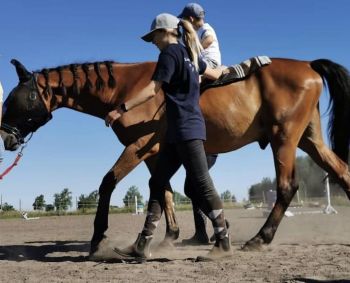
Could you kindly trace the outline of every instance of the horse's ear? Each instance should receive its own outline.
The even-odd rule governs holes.
[[[32,78],[32,74],[17,60],[12,58],[11,63],[12,64],[15,66],[18,77],[20,82],[26,82]]]

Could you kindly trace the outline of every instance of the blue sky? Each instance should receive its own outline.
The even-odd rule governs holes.
[[[77,62],[94,61],[110,59],[122,62],[138,62],[158,59],[158,51],[153,45],[144,43],[140,38],[148,30],[152,20],[157,14],[164,12],[178,14],[188,1],[114,1],[110,0],[90,1],[85,0],[65,1],[42,0],[30,1],[2,1],[0,12],[0,76],[6,96],[17,83],[17,77],[13,67],[9,62],[13,58],[17,58],[30,70],[34,70]],[[349,14],[350,2],[346,0],[324,1],[317,0],[271,1],[221,1],[199,1],[206,11],[206,19],[216,30],[219,38],[224,65],[237,63],[255,55],[263,55],[310,60],[321,58],[328,58],[350,68],[350,19]],[[20,199],[24,209],[30,209],[35,197],[43,193],[48,204],[53,201],[53,194],[67,187],[73,192],[74,199],[81,194],[87,194],[98,188],[102,178],[119,156],[123,148],[110,129],[106,128],[102,120],[65,109],[54,112],[54,119],[36,132],[25,151],[22,161],[4,180],[0,181],[0,193],[5,201],[18,208]],[[220,155],[216,165],[210,172],[219,193],[229,189],[239,199],[246,198],[249,186],[265,177],[274,177],[274,167],[270,147],[261,152],[257,144],[252,144],[238,151]],[[148,198],[148,183],[149,173],[143,164],[138,167],[119,184],[113,194],[111,204],[120,205],[128,187],[137,185],[144,197]],[[182,168],[172,180],[173,187],[179,192],[183,192],[184,172]],[[0,165],[1,171],[15,159],[15,153],[6,153],[4,162]],[[327,96],[323,95],[321,102],[322,108],[326,107]],[[325,126],[326,116],[323,122]]]

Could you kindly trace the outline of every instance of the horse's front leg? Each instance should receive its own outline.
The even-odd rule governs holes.
[[[137,166],[141,162],[151,154],[149,153],[139,157],[138,152],[140,147],[136,142],[126,147],[116,163],[114,165],[104,177],[100,186],[99,191],[99,200],[96,214],[94,222],[94,231],[93,236],[91,242],[90,257],[94,257],[93,255],[97,253],[101,241],[105,238],[104,234],[108,228],[108,217],[110,201],[112,193],[117,183],[119,182]]]

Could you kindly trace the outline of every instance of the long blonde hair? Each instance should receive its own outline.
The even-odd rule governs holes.
[[[199,68],[198,59],[203,49],[196,32],[193,27],[191,23],[187,20],[181,19],[179,23],[179,25],[183,27],[183,41],[189,53],[190,58],[194,65],[197,71],[198,71]]]

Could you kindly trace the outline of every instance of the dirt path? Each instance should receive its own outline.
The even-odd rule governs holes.
[[[50,217],[29,221],[18,219],[0,221],[0,282],[320,282],[326,280],[345,280],[339,282],[350,282],[350,207],[337,207],[339,215],[311,214],[285,218],[280,226],[274,241],[264,252],[242,252],[239,247],[257,232],[264,221],[261,211],[255,210],[250,211],[241,209],[227,210],[226,214],[231,223],[231,231],[234,248],[234,257],[228,260],[211,263],[197,263],[192,261],[197,255],[204,255],[211,246],[185,247],[180,244],[181,239],[191,236],[193,229],[192,212],[178,212],[181,234],[176,244],[176,249],[160,254],[154,253],[163,260],[148,262],[144,264],[118,264],[90,262],[86,260],[89,249],[89,241],[92,234],[93,216],[80,216]],[[110,216],[108,236],[119,247],[124,247],[134,241],[144,222],[144,216],[136,216],[121,214]],[[154,245],[162,239],[165,231],[164,219],[155,236]]]

